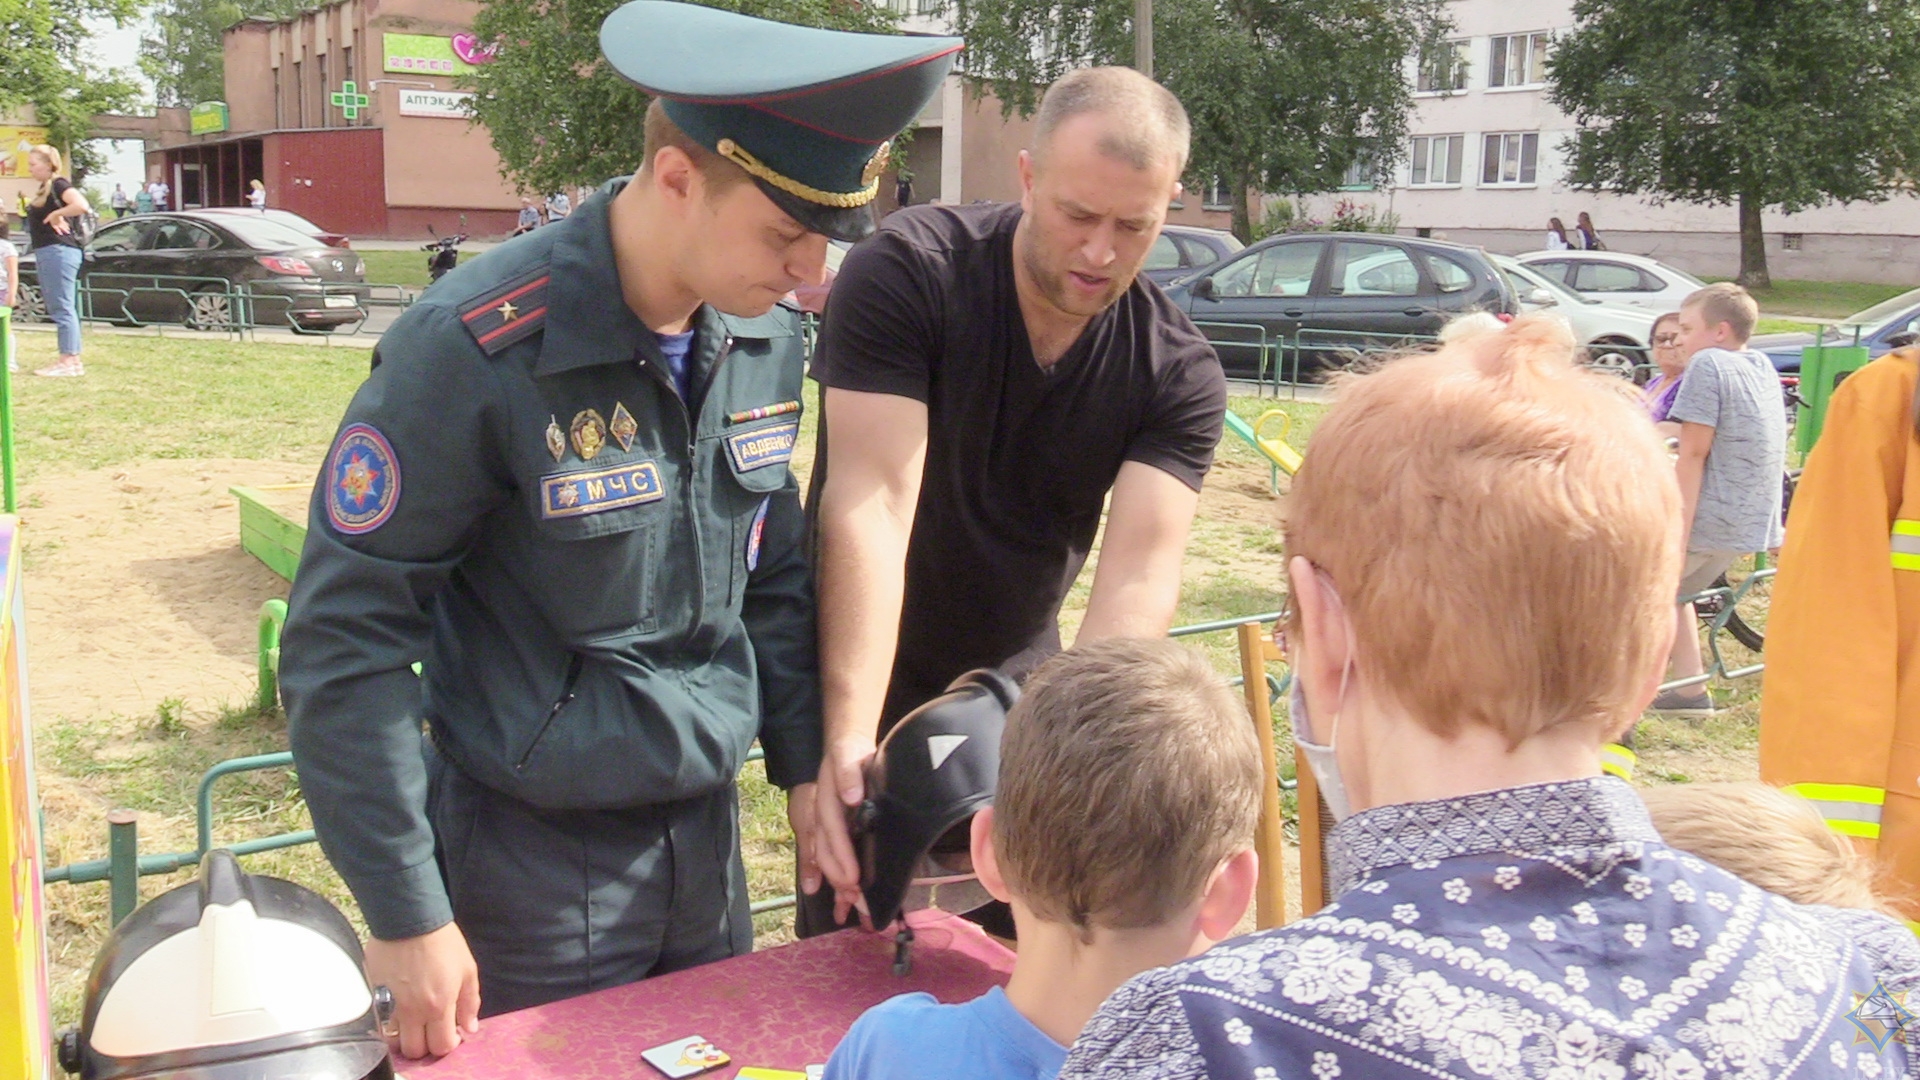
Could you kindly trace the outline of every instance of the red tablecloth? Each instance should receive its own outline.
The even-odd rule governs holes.
[[[892,974],[893,937],[856,930],[839,932],[652,979],[485,1020],[481,1032],[448,1057],[429,1062],[397,1062],[408,1080],[661,1080],[661,1074],[641,1059],[640,1051],[687,1036],[702,1035],[731,1056],[731,1064],[702,1076],[702,1080],[724,1080],[746,1065],[800,1071],[806,1064],[824,1062],[855,1019],[867,1008],[897,994],[924,990],[944,1002],[965,1002],[1008,980],[1014,954],[964,920],[929,910],[916,914],[912,972],[903,979]]]

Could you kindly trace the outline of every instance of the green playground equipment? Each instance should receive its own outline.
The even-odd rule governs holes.
[[[1302,453],[1286,441],[1291,425],[1292,415],[1281,409],[1270,409],[1251,424],[1230,410],[1224,415],[1227,429],[1247,443],[1270,464],[1270,487],[1275,494],[1279,492],[1278,479],[1282,471],[1291,476],[1298,472],[1303,460]],[[1279,431],[1269,434],[1265,433],[1270,422],[1277,418],[1280,422]]]
[[[1802,455],[1809,453],[1819,438],[1832,395],[1841,380],[1870,361],[1872,357],[1869,347],[1858,344],[1858,333],[1853,344],[1827,344],[1825,339],[1826,327],[1816,331],[1816,342],[1803,350],[1799,390],[1806,407],[1795,420],[1795,449]]]

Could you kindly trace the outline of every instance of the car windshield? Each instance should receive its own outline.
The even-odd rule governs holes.
[[[1920,289],[1915,289],[1901,294],[1846,318],[1840,325],[1844,330],[1868,333],[1878,329],[1882,323],[1904,314],[1911,309],[1920,305]]]
[[[1600,301],[1584,296],[1562,283],[1533,271],[1517,261],[1503,258],[1495,261],[1512,278],[1519,279],[1520,284],[1515,287],[1515,293],[1531,292],[1533,288],[1544,288],[1554,295],[1557,300],[1563,303],[1571,302],[1596,306]]]
[[[319,245],[319,241],[284,224],[269,219],[240,215],[230,216],[222,215],[218,220],[222,226],[236,235],[246,247],[263,250],[287,250],[299,248],[312,248]]]

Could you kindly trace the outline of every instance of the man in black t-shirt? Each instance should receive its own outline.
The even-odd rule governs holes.
[[[887,727],[970,668],[995,665],[1020,678],[1061,646],[1057,617],[1064,596],[1086,562],[1111,491],[1110,519],[1079,640],[1165,634],[1177,603],[1183,552],[1202,482],[1221,434],[1226,384],[1215,353],[1192,323],[1138,272],[1179,189],[1190,137],[1185,112],[1170,92],[1129,69],[1075,71],[1049,89],[1037,117],[1034,147],[1020,156],[1021,203],[915,207],[890,216],[876,235],[848,253],[832,292],[812,375],[822,384],[824,409],[808,511],[814,518],[827,753],[821,772],[822,870],[845,906],[859,877],[843,813],[863,798],[862,765]],[[823,891],[801,910],[800,933],[827,929]]]

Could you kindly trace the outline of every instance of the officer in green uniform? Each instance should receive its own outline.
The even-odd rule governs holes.
[[[612,13],[600,31],[606,61],[653,96],[638,175],[611,182],[568,219],[505,244],[444,278],[390,328],[323,464],[286,629],[281,674],[296,761],[322,847],[357,898],[370,929],[368,973],[394,991],[402,1052],[446,1054],[490,1015],[742,953],[752,945],[733,780],[757,737],[806,849],[821,743],[812,589],[790,456],[798,437],[803,351],[796,313],[775,304],[799,283],[821,279],[827,239],[866,236],[890,138],[919,113],[948,72],[957,39],[850,34],[794,27],[662,0],[638,0]]]

